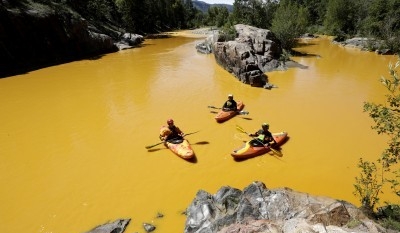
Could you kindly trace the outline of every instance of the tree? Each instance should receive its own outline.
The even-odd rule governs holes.
[[[277,1],[273,0],[235,0],[233,6],[233,10],[231,20],[234,24],[240,23],[249,25],[261,28],[270,28],[272,19],[275,11],[278,5]]]
[[[342,0],[330,0],[328,1],[324,23],[325,30],[332,35],[336,35],[351,34],[355,32],[355,14],[356,10],[357,10],[355,6],[354,1]]]
[[[293,48],[297,43],[297,39],[301,34],[305,33],[308,25],[308,14],[307,10],[303,7],[289,1],[281,1],[274,15],[271,29],[277,37],[281,42],[283,49],[289,50]]]
[[[386,100],[386,104],[364,103],[364,111],[368,113],[375,123],[372,129],[376,130],[378,134],[384,134],[389,136],[388,146],[377,160],[377,164],[380,164],[380,171],[374,162],[360,160],[358,167],[362,169],[360,175],[356,179],[355,190],[354,195],[358,196],[364,210],[369,214],[373,213],[375,206],[379,201],[379,195],[383,186],[389,184],[391,189],[394,194],[400,197],[399,187],[400,170],[398,162],[400,158],[400,79],[397,71],[400,66],[400,57],[395,65],[389,64],[389,78],[381,77],[380,82],[386,87],[389,92]]]

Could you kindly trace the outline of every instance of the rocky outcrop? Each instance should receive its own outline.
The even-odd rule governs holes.
[[[128,225],[130,221],[130,219],[119,219],[115,221],[110,223],[106,223],[102,225],[98,226],[91,230],[85,233],[123,233]]]
[[[187,218],[184,233],[212,233],[216,232],[223,233],[233,232],[238,233],[266,232],[286,233],[313,232],[336,233],[344,233],[348,232],[357,233],[367,233],[390,232],[369,219],[357,208],[352,204],[326,197],[314,196],[304,193],[297,192],[287,188],[276,189],[272,190],[267,188],[262,182],[254,182],[242,191],[231,187],[222,187],[214,196],[202,190],[199,191],[187,210]]]
[[[373,38],[361,37],[356,37],[344,40],[343,38],[337,37],[333,40],[333,42],[342,46],[347,47],[357,48],[364,51],[375,51],[375,53],[383,55],[393,55],[394,53],[393,51],[386,47],[385,43],[387,43],[383,40],[377,40]]]
[[[97,28],[78,14],[68,10],[54,8],[44,5],[34,7],[27,5],[22,5],[18,8],[5,6],[0,6],[0,78],[3,77],[25,72],[35,69],[90,57],[92,58],[96,56],[112,52],[118,51],[117,41],[126,46],[132,46],[142,43],[143,37],[137,35],[132,40],[132,34],[128,37],[114,38]],[[123,32],[115,32],[120,34],[123,35]]]
[[[233,74],[237,78],[242,82],[257,87],[271,88],[273,86],[269,84],[265,72],[271,71],[277,69],[281,64],[279,60],[282,50],[280,42],[270,30],[262,29],[242,24],[234,25],[237,35],[234,41],[218,42],[218,38],[214,41],[212,49],[217,63]]]

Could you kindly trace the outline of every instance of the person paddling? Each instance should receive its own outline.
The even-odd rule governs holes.
[[[162,126],[161,128],[159,137],[161,141],[166,142],[170,140],[182,140],[185,134],[178,128],[180,127],[175,126],[173,119],[168,119],[167,122],[168,126]]]
[[[269,124],[265,123],[263,123],[261,129],[252,134],[250,134],[248,135],[252,137],[256,137],[256,138],[250,141],[251,145],[256,146],[272,146],[277,145],[275,140],[272,135],[272,134],[269,130]],[[260,144],[262,143],[263,145]]]
[[[231,94],[228,95],[228,100],[226,101],[222,107],[222,110],[225,111],[237,111],[237,104],[235,100],[233,99],[233,95]]]

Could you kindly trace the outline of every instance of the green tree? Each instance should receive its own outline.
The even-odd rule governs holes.
[[[324,21],[324,25],[326,32],[332,35],[342,35],[351,34],[355,32],[355,25],[356,19],[355,14],[357,10],[355,6],[354,1],[342,0],[329,0],[327,6],[326,13]]]
[[[355,190],[354,194],[358,197],[364,210],[369,214],[373,213],[375,206],[380,200],[379,195],[383,186],[388,184],[393,193],[400,197],[399,184],[400,171],[398,162],[400,157],[400,83],[400,79],[397,71],[400,65],[400,57],[395,65],[389,64],[389,78],[381,77],[380,81],[387,89],[389,93],[386,97],[386,104],[364,103],[364,111],[369,113],[375,124],[372,128],[379,134],[383,134],[389,136],[388,146],[377,160],[377,164],[381,164],[379,169],[374,162],[360,160],[358,167],[362,169],[360,175],[356,177]]]
[[[209,8],[207,12],[207,25],[212,26],[222,27],[227,21],[228,17],[229,17],[229,13],[227,8],[222,6],[213,6]]]
[[[234,24],[240,23],[249,25],[261,28],[268,28],[271,26],[271,22],[275,11],[278,5],[277,1],[271,0],[235,0],[233,6],[233,10],[232,14],[231,21]]]
[[[291,3],[293,2],[286,0],[288,1],[281,1],[275,13],[272,23],[271,29],[277,37],[281,42],[282,46],[285,50],[290,50],[297,44],[297,39],[301,34],[305,33],[308,25],[308,11],[304,7],[300,6],[296,3]]]

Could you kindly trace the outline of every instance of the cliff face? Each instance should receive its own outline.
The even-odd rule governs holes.
[[[103,34],[90,25],[86,20],[73,13],[49,8],[42,8],[38,10],[34,8],[8,8],[0,5],[0,78],[29,71],[35,69],[81,59],[111,52],[118,50],[110,36]]]

